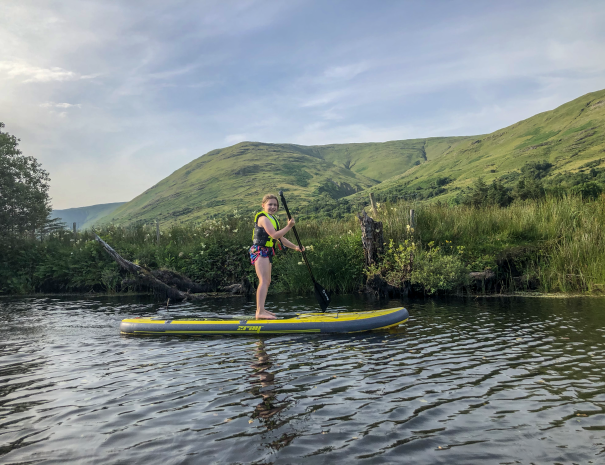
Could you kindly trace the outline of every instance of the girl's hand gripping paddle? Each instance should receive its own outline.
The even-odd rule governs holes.
[[[303,250],[303,247],[297,232],[295,226],[291,229],[293,231],[302,255],[304,261],[310,274],[314,287],[315,296],[323,312],[325,312],[331,301],[329,293],[318,283],[316,281],[314,277],[309,263]],[[279,191],[280,198],[285,209],[289,220],[291,219],[291,215],[288,208],[287,203],[283,195],[283,191]]]

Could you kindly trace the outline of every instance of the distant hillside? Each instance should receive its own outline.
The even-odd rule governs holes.
[[[181,168],[142,194],[103,218],[102,222],[114,222],[149,221],[157,218],[164,222],[181,221],[192,221],[231,212],[236,209],[247,213],[259,208],[260,200],[265,193],[282,189],[289,194],[289,198],[299,204],[309,202],[324,193],[334,200],[376,185],[392,176],[405,172],[413,166],[437,158],[445,151],[467,140],[466,136],[446,138],[421,139],[380,143],[344,144],[321,146],[304,146],[289,144],[272,144],[253,142],[243,142],[230,147],[211,151]]]
[[[74,208],[59,210],[53,210],[51,213],[51,218],[60,218],[70,229],[75,221],[77,229],[87,229],[93,226],[101,218],[113,212],[117,208],[126,202],[118,202],[116,203],[102,204],[84,207]]]
[[[367,198],[369,190],[388,198],[454,199],[480,176],[488,183],[496,179],[506,186],[513,187],[530,162],[542,162],[544,181],[567,188],[593,179],[605,185],[605,90],[585,95],[553,110],[542,113],[487,135],[417,139],[379,143],[339,144],[315,146],[245,142],[226,148],[214,150],[192,161],[134,199],[97,221],[122,223],[160,219],[163,223],[195,221],[219,215],[230,214],[236,209],[247,215],[258,208],[263,194],[284,189],[295,206],[323,203],[331,207],[327,200],[353,205]]]
[[[471,184],[477,177],[483,177],[486,183],[498,178],[505,185],[512,186],[521,175],[521,169],[529,163],[545,161],[552,165],[545,173],[544,182],[554,184],[572,188],[574,182],[586,182],[589,171],[593,178],[605,178],[605,89],[582,96],[551,111],[544,112],[487,135],[475,137],[447,150],[442,156],[412,168],[404,173],[391,178],[372,189],[376,192],[397,194],[408,197],[415,192],[426,195],[428,191],[439,192],[438,198],[450,197]],[[357,196],[367,196],[367,192],[360,192]],[[577,175],[586,172],[586,177]]]

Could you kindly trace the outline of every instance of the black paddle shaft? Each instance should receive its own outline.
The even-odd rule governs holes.
[[[311,276],[312,281],[315,283],[316,281],[314,277],[309,263],[303,250],[303,247],[295,226],[293,226],[292,229],[302,254],[303,259],[306,265]],[[282,191],[278,191],[280,196],[289,221],[292,218]]]
[[[327,308],[330,303],[330,294],[316,281],[314,277],[308,260],[304,251],[303,252],[303,247],[295,227],[294,225],[291,230],[293,231],[299,246],[304,261],[310,274],[314,287],[315,295],[318,302],[323,312],[325,312]],[[282,191],[278,191],[287,214],[289,220],[292,218]]]

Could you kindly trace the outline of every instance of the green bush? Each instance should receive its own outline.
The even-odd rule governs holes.
[[[468,269],[463,263],[461,257],[463,249],[458,248],[458,254],[447,254],[438,246],[434,246],[434,243],[429,243],[429,249],[420,254],[417,258],[414,265],[414,269],[411,274],[411,280],[412,284],[418,284],[422,286],[429,295],[440,291],[454,291],[468,284]]]
[[[378,264],[368,267],[366,274],[369,279],[375,275],[379,275],[385,279],[388,284],[397,288],[403,288],[411,279],[411,274],[414,267],[414,260],[417,249],[416,244],[407,238],[403,244],[395,245],[393,239],[391,239],[388,246],[385,251]]]

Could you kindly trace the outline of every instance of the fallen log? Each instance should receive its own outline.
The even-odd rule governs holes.
[[[95,238],[103,247],[110,256],[119,264],[121,268],[132,274],[134,278],[126,282],[129,284],[134,284],[151,289],[157,295],[164,299],[170,299],[171,301],[196,300],[201,298],[197,296],[180,290],[176,287],[171,286],[163,282],[159,279],[149,270],[133,263],[123,258],[110,246],[97,235],[95,233]],[[182,282],[185,277],[190,284],[195,284],[186,277],[180,276]],[[171,272],[173,278],[176,273]]]
[[[153,276],[166,284],[170,286],[175,287],[181,291],[195,293],[214,292],[216,289],[212,286],[208,284],[201,284],[194,282],[186,276],[170,270],[162,269],[152,270],[151,272]]]
[[[469,278],[471,289],[485,293],[490,292],[495,288],[497,279],[496,275],[491,269],[487,269],[482,272],[469,272]]]

